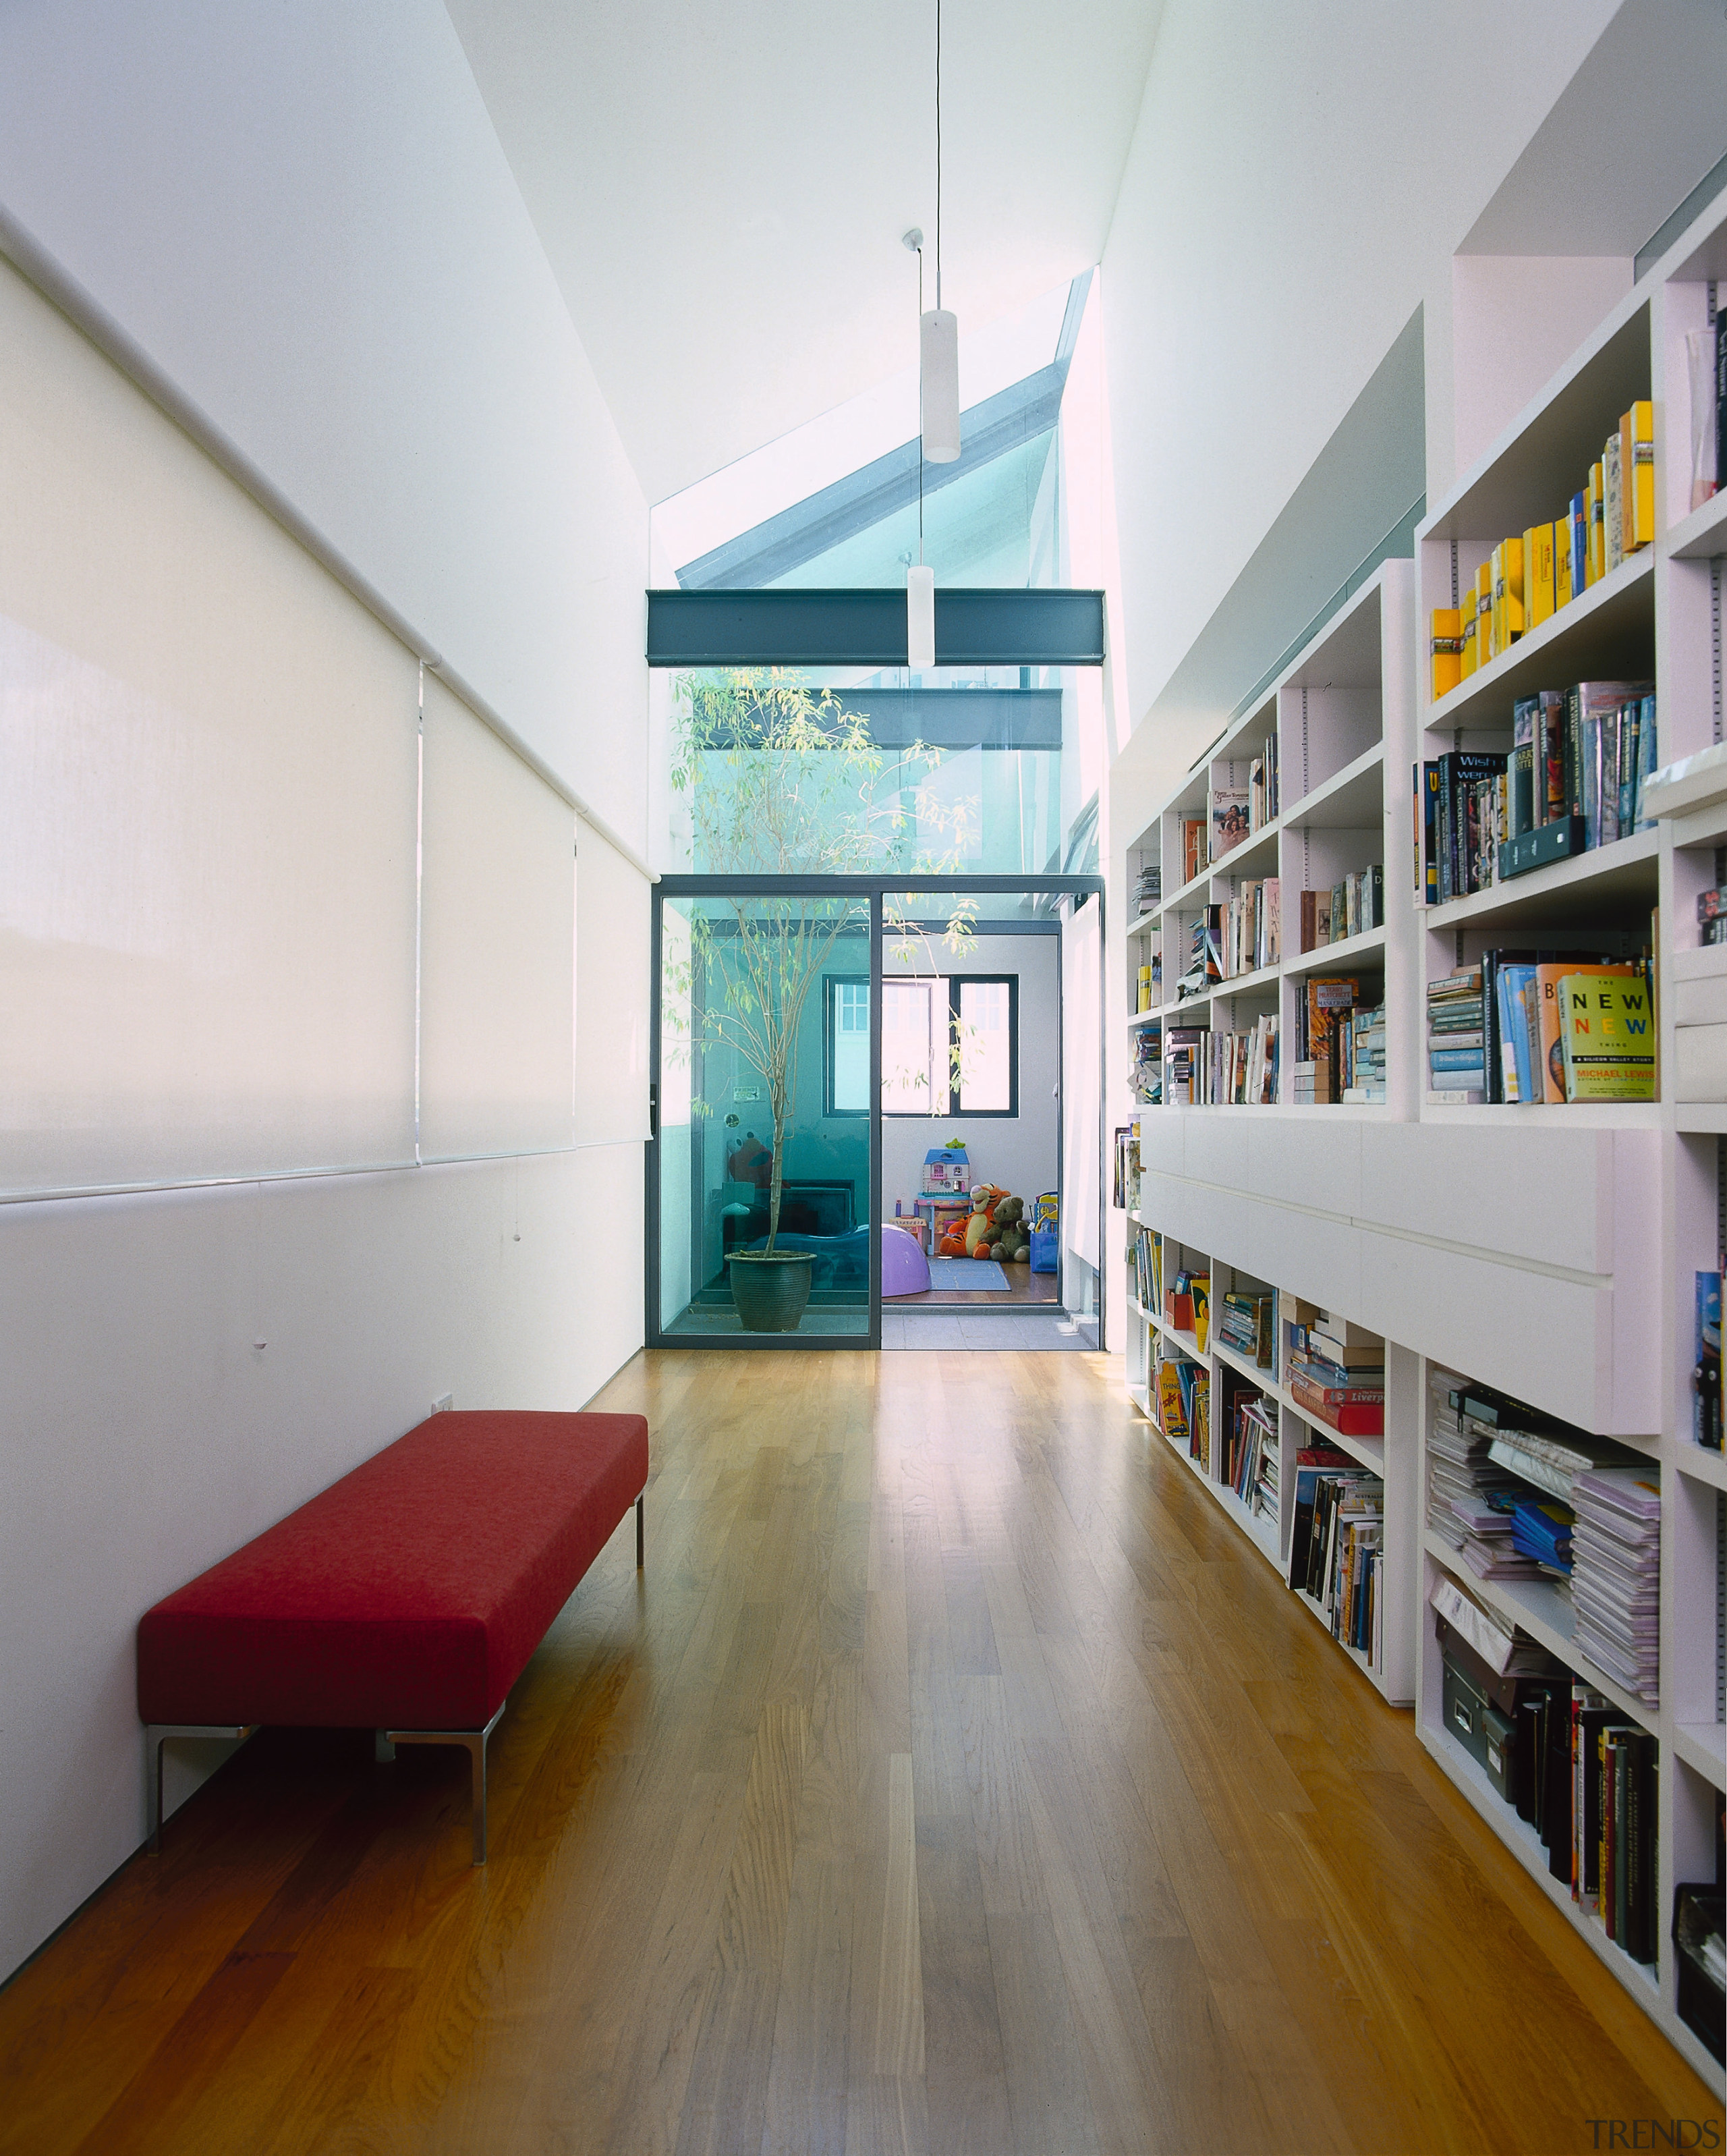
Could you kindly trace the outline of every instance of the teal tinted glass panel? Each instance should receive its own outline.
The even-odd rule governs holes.
[[[742,668],[694,670],[674,675],[671,786],[674,858],[680,871],[705,875],[1062,873],[1069,869],[1080,777],[1092,762],[1096,680],[1084,669],[999,666],[937,670]]]
[[[766,898],[666,900],[662,921],[659,1318],[663,1332],[681,1337],[869,1334],[870,1143],[868,1095],[871,1045],[867,901],[805,897]],[[761,1327],[750,1300],[771,1250],[807,1295],[786,1322]]]

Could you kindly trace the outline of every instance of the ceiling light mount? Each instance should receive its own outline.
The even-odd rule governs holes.
[[[916,254],[919,265],[920,434],[918,472],[919,562],[907,569],[907,649],[909,670],[929,670],[935,665],[935,570],[923,562],[923,463],[952,463],[961,456],[960,410],[956,316],[941,306],[940,252],[941,218],[940,0],[935,0],[935,308],[923,309],[923,231],[915,226],[902,234],[902,244]]]

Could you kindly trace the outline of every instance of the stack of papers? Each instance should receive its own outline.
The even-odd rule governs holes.
[[[1463,1551],[1469,1529],[1488,1527],[1493,1517],[1488,1500],[1495,1494],[1517,1489],[1516,1477],[1489,1459],[1491,1433],[1471,1419],[1467,1427],[1455,1401],[1463,1379],[1437,1368],[1430,1372],[1429,1384],[1432,1398],[1428,1445],[1428,1526],[1458,1551]],[[1501,1532],[1509,1539],[1510,1522],[1507,1517]]]
[[[1643,1702],[1658,1703],[1658,1605],[1660,1499],[1658,1471],[1652,1467],[1601,1468],[1576,1475],[1572,1490],[1576,1517],[1572,1541],[1572,1594],[1575,1644],[1590,1661]]]

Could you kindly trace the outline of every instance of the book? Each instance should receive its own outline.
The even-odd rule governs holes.
[[[1322,1388],[1311,1383],[1299,1373],[1289,1373],[1289,1392],[1302,1412],[1344,1435],[1379,1437],[1384,1435],[1384,1411],[1382,1394],[1376,1398],[1358,1396],[1358,1389]],[[1371,1389],[1359,1389],[1361,1394]]]
[[[1554,612],[1557,613],[1570,603],[1573,595],[1571,538],[1571,520],[1568,511],[1556,520],[1553,526],[1554,536]]]
[[[1652,1008],[1648,983],[1639,973],[1629,972],[1617,978],[1606,978],[1596,969],[1561,975],[1558,986],[1563,1071],[1566,1100],[1648,1100],[1654,1097],[1655,1048]]]
[[[1463,640],[1460,610],[1456,608],[1432,609],[1430,646],[1432,701],[1437,701],[1461,680]]]
[[[1574,495],[1571,502],[1567,582],[1570,596],[1581,596],[1592,579],[1589,572],[1589,497],[1586,490]]]
[[[1179,1441],[1186,1441],[1188,1433],[1186,1405],[1176,1364],[1170,1360],[1159,1364],[1157,1390],[1161,1426],[1166,1436]]]
[[[1249,834],[1248,790],[1245,788],[1212,788],[1210,794],[1210,831],[1208,863],[1216,863]]]
[[[1619,568],[1624,558],[1624,523],[1622,495],[1621,435],[1616,429],[1604,444],[1601,462],[1602,557],[1603,574],[1612,574]]]
[[[1335,1050],[1339,1015],[1352,1009],[1359,994],[1359,982],[1353,977],[1308,976],[1299,1010],[1303,1024],[1300,1060],[1323,1067],[1325,1091],[1315,1091],[1318,1100],[1333,1102],[1339,1098],[1337,1060]]]
[[[1525,611],[1528,627],[1532,630],[1550,618],[1555,611],[1555,525],[1549,523],[1530,527],[1523,536]]]
[[[1635,969],[1628,964],[1617,963],[1582,967],[1573,962],[1538,963],[1536,973],[1540,1032],[1539,1061],[1542,1081],[1541,1098],[1548,1102],[1564,1102],[1570,1097],[1566,1089],[1561,1018],[1560,983],[1568,977],[1629,977]]]
[[[1636,400],[1621,422],[1621,451],[1624,553],[1627,555],[1652,543],[1654,536],[1654,481],[1655,463],[1653,408],[1651,400]]]
[[[1497,1022],[1500,1060],[1500,1099],[1509,1103],[1527,1104],[1535,1099],[1534,1060],[1530,1016],[1536,986],[1535,967],[1527,963],[1509,962],[1496,967],[1494,976],[1498,1004]]]
[[[1720,1340],[1723,1273],[1727,1266],[1719,1266],[1714,1270],[1695,1272],[1694,1280],[1693,1403],[1693,1438],[1699,1446],[1718,1451],[1723,1450],[1723,1421]]]
[[[1502,655],[1523,635],[1525,626],[1523,538],[1519,536],[1505,537],[1494,550],[1490,558],[1491,587],[1490,622],[1494,655]]]
[[[1602,465],[1598,461],[1591,467],[1587,489],[1589,525],[1588,535],[1587,581],[1591,587],[1606,575],[1605,476]]]

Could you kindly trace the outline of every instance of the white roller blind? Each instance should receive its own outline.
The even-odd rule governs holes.
[[[587,1144],[646,1140],[648,1129],[648,1040],[650,986],[650,886],[647,879],[585,821],[578,825],[577,988],[576,1118],[578,1142]]]
[[[0,1192],[71,1189],[401,1161],[413,1158],[416,664],[397,644],[9,267],[0,263]]]
[[[576,875],[574,810],[440,682],[428,675],[425,685],[422,878],[420,1141],[423,1159],[567,1147],[572,1142]]]

